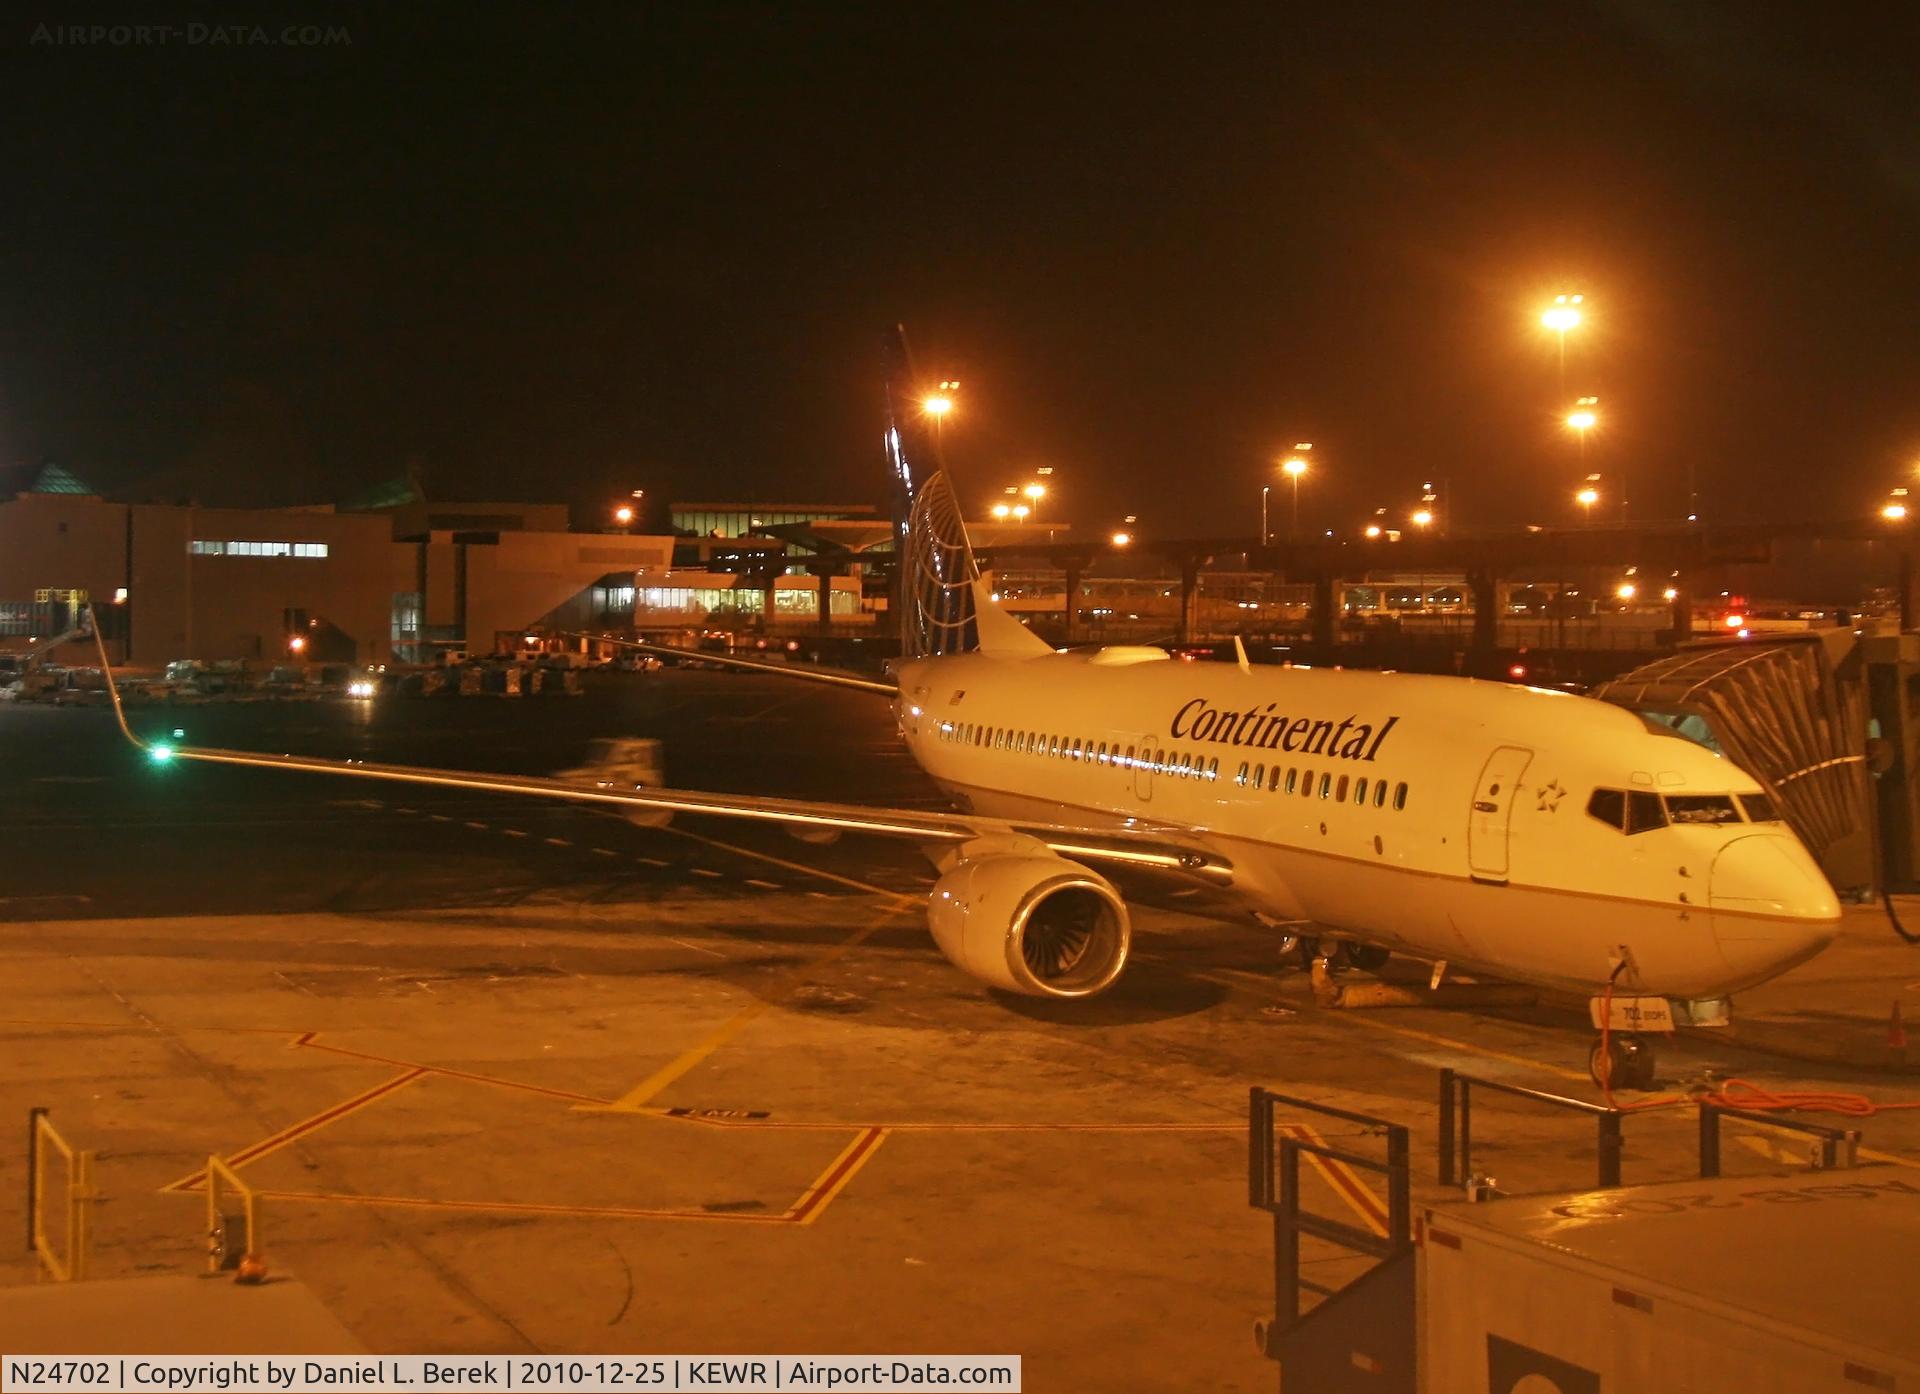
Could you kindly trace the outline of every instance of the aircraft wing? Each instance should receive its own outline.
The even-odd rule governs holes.
[[[104,645],[100,643],[100,659],[122,736],[156,762],[192,761],[546,798],[610,808],[694,814],[783,825],[800,832],[849,832],[903,838],[922,843],[959,843],[994,835],[1029,838],[1061,855],[1083,860],[1177,872],[1221,887],[1232,883],[1232,863],[1205,847],[1189,830],[1173,827],[1128,826],[1097,828],[995,819],[967,813],[918,810],[669,789],[603,781],[446,770],[284,754],[278,755],[141,741],[128,724]]]
[[[1232,865],[1182,829],[1161,827],[1095,828],[997,819],[970,814],[703,792],[598,781],[460,771],[141,742],[128,731],[128,738],[157,761],[193,761],[482,791],[655,812],[695,814],[778,824],[801,830],[848,832],[903,838],[923,843],[959,843],[991,835],[1027,837],[1062,855],[1089,862],[1111,862],[1181,872],[1221,884],[1231,881]]]
[[[892,697],[898,695],[896,684],[807,665],[787,664],[740,658],[728,655],[579,632],[565,632],[564,637],[579,638],[676,661],[703,663],[734,669],[754,671],[781,677],[830,685]]]

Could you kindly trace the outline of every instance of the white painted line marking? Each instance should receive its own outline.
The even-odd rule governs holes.
[[[831,898],[831,896],[827,893],[816,890],[809,890],[804,893],[811,898]]]
[[[650,857],[640,857],[635,860],[647,865],[664,868],[671,864],[666,860]]]
[[[716,879],[722,878],[723,873],[707,868],[695,867],[690,869],[693,875]]]
[[[764,889],[773,890],[782,888],[780,883],[765,880],[757,878],[745,878],[745,883],[749,885]]]
[[[465,821],[464,826],[471,829],[482,830],[488,830],[490,825],[484,822],[474,821]]]
[[[611,850],[598,847],[587,849],[595,854],[610,857],[619,855]]]
[[[440,814],[428,814],[427,816],[434,821],[449,822],[453,820],[449,816]]]
[[[546,844],[556,846],[567,847],[573,845],[571,841],[567,839],[555,837],[547,837],[543,839]]]
[[[685,948],[717,958],[725,959],[726,954],[694,944],[687,941],[669,936],[670,941]]]
[[[408,807],[396,807],[394,811],[401,814],[408,815],[418,814],[419,810]]]
[[[499,831],[506,836],[524,838],[529,835],[525,830],[510,828],[501,828]]]

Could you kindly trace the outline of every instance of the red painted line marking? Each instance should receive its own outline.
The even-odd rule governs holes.
[[[450,1200],[421,1197],[273,1191],[256,1191],[264,1199],[487,1213],[550,1215],[556,1216],[780,1225],[796,1223],[786,1214],[754,1214],[722,1211],[714,1212],[521,1202]]]
[[[887,1135],[887,1129],[875,1127],[864,1130],[786,1215],[795,1223],[808,1223],[831,1202],[879,1147]]]
[[[592,1104],[606,1104],[607,1100],[570,1091],[440,1066],[428,1065],[321,1043],[317,1040],[318,1032],[308,1032],[294,1041],[296,1045],[365,1061],[414,1069],[424,1073],[541,1095],[575,1103]]]
[[[427,1068],[415,1066],[386,1081],[288,1127],[223,1159],[231,1167],[237,1169],[386,1096],[428,1074]],[[202,1168],[164,1187],[162,1191],[180,1191],[198,1188],[206,1181],[206,1169]]]

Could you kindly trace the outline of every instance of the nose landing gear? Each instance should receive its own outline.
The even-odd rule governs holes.
[[[1280,935],[1277,948],[1280,960],[1286,966],[1311,969],[1316,960],[1324,956],[1328,970],[1336,972],[1351,969],[1373,973],[1384,967],[1391,957],[1391,950],[1345,940],[1322,940],[1314,936],[1293,932]]]
[[[1655,1058],[1652,1045],[1642,1036],[1630,1033],[1613,1032],[1596,1039],[1590,1051],[1589,1073],[1595,1084],[1602,1088],[1645,1090],[1652,1088],[1655,1078]]]

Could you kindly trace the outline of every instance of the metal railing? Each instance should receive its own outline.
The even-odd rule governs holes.
[[[258,1255],[258,1209],[256,1192],[242,1181],[231,1167],[219,1157],[209,1155],[206,1173],[207,1242],[209,1271],[215,1273],[238,1270],[244,1258]],[[222,1208],[228,1194],[239,1201],[240,1207],[237,1211]]]
[[[1818,1150],[1813,1158],[1816,1169],[1852,1168],[1857,1164],[1857,1150],[1862,1135],[1861,1130],[1832,1127],[1793,1119],[1784,1119],[1773,1113],[1739,1108],[1701,1100],[1698,1104],[1699,1150],[1699,1176],[1705,1180],[1722,1176],[1720,1123],[1723,1118],[1733,1118],[1812,1137],[1817,1140]]]
[[[1275,1313],[1261,1337],[1266,1354],[1275,1354],[1275,1339],[1300,1323],[1302,1289],[1327,1297],[1341,1291],[1300,1275],[1300,1239],[1305,1234],[1382,1262],[1412,1250],[1408,1128],[1382,1119],[1276,1093],[1255,1085],[1250,1092],[1249,1147],[1249,1204],[1272,1214],[1275,1264]],[[1385,1236],[1305,1209],[1301,1204],[1299,1166],[1302,1153],[1328,1164],[1339,1164],[1385,1176],[1389,1187]],[[1276,1130],[1276,1104],[1356,1124],[1385,1138],[1384,1156],[1373,1156]]]
[[[1623,1146],[1622,1122],[1628,1111],[1444,1069],[1440,1071],[1440,1109],[1438,1129],[1439,1181],[1446,1186],[1467,1185],[1472,1175],[1471,1097],[1473,1089],[1490,1090],[1594,1117],[1597,1130],[1597,1189],[1620,1187]],[[1780,1117],[1776,1112],[1739,1108],[1702,1098],[1695,1101],[1698,1112],[1699,1178],[1710,1179],[1721,1177],[1721,1119],[1730,1118],[1811,1137],[1818,1145],[1811,1162],[1818,1170],[1855,1167],[1861,1131]]]
[[[90,1240],[89,1207],[96,1197],[92,1187],[93,1152],[74,1149],[51,1124],[46,1107],[29,1109],[29,1164],[27,1170],[27,1245],[55,1281],[79,1281],[87,1276]],[[50,1194],[48,1171],[55,1153],[65,1161],[64,1200],[64,1252],[54,1248],[46,1221],[44,1201]]]
[[[1440,1184],[1448,1186],[1463,1186],[1473,1174],[1471,1160],[1471,1098],[1473,1089],[1490,1090],[1594,1117],[1597,1129],[1597,1188],[1604,1189],[1621,1186],[1622,1128],[1623,1111],[1539,1090],[1464,1074],[1449,1068],[1440,1070],[1438,1142]]]

